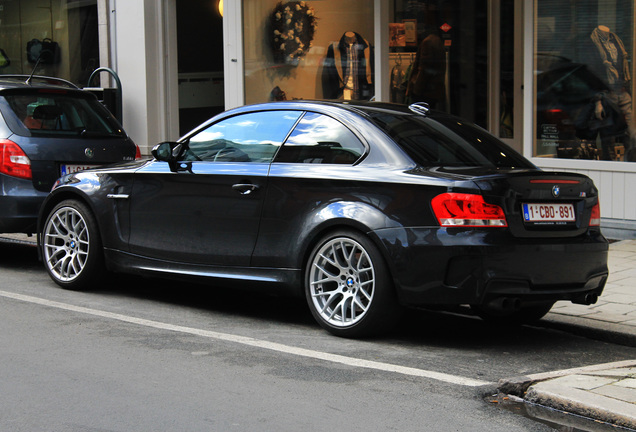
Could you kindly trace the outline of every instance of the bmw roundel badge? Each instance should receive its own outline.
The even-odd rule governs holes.
[[[552,189],[552,194],[555,198],[559,197],[560,193],[560,187],[558,185],[554,185]]]
[[[92,158],[94,157],[94,153],[93,149],[89,148],[86,148],[85,150],[85,154],[88,158]]]

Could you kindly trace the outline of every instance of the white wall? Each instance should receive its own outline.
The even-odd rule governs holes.
[[[122,83],[123,95],[123,126],[144,154],[149,154],[151,148],[159,142],[178,138],[178,106],[176,65],[177,61],[176,44],[175,0],[110,0],[111,25],[114,30],[113,42],[115,50],[112,68],[117,72]]]

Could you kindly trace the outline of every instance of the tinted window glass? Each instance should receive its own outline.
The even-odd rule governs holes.
[[[270,162],[274,155],[302,113],[298,111],[270,111],[244,114],[235,116],[216,123],[192,136],[189,141],[189,150],[186,154],[186,159],[193,160],[228,162]]]
[[[313,113],[307,113],[299,123],[281,149],[276,158],[276,162],[299,163],[346,164],[354,164],[364,153],[365,147],[351,131],[338,121],[324,115]]]
[[[95,99],[83,97],[64,92],[56,93],[39,92],[33,93],[8,94],[5,97],[13,112],[29,131],[32,135],[53,137],[62,136],[66,137],[73,136],[89,137],[94,136],[113,136],[120,137],[124,134],[119,125],[112,117],[110,113]]]
[[[412,115],[398,115],[380,113],[372,115],[374,122],[388,133],[407,154],[418,164],[424,166],[479,166],[509,168],[535,168],[532,164],[512,149],[481,128],[452,117],[441,117],[433,119],[428,117]]]

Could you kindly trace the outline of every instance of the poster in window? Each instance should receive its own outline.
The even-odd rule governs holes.
[[[389,23],[389,34],[390,36],[389,47],[406,47],[405,36],[405,25],[402,23]]]

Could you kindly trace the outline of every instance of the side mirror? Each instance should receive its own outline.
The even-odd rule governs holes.
[[[186,171],[191,172],[191,163],[186,163],[187,167],[180,167],[178,161],[183,149],[183,144],[175,142],[162,142],[154,147],[151,152],[151,153],[156,160],[168,163],[171,171],[173,172]]]
[[[181,144],[174,142],[163,142],[153,147],[151,153],[154,158],[160,161],[171,163],[175,163],[178,158],[183,146]]]

